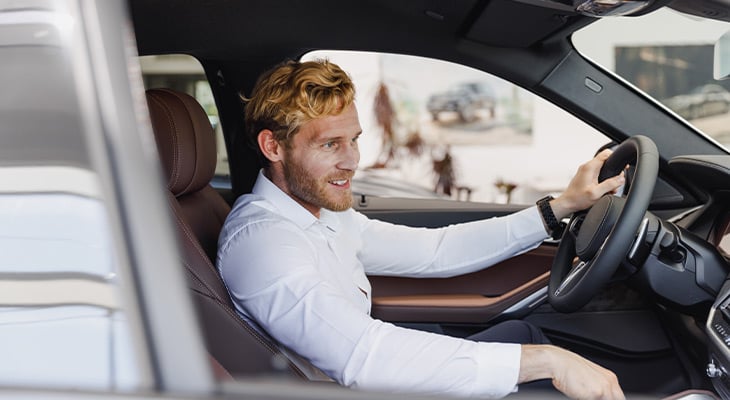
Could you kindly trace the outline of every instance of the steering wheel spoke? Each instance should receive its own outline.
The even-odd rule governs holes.
[[[576,240],[580,231],[581,226],[584,221],[586,215],[586,211],[581,211],[574,213],[569,222],[567,230],[568,234],[570,234],[573,240]]]
[[[559,287],[555,291],[554,295],[559,296],[561,292],[567,288],[578,278],[583,275],[586,269],[590,267],[590,262],[579,260],[570,271],[566,277],[562,281]]]

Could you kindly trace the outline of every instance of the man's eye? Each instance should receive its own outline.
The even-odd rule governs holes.
[[[335,147],[336,146],[336,142],[334,141],[331,141],[327,142],[322,145],[324,147],[322,148],[330,149]]]

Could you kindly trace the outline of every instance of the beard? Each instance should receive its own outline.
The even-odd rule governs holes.
[[[290,194],[301,202],[307,203],[316,207],[338,212],[347,210],[352,207],[352,193],[351,188],[343,189],[334,189],[338,193],[333,194],[327,192],[331,185],[329,181],[348,179],[351,184],[351,179],[354,175],[353,171],[347,172],[343,171],[338,173],[319,178],[313,176],[302,166],[290,158],[283,166],[284,174]]]

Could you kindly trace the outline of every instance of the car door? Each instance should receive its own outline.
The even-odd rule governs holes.
[[[557,246],[554,241],[547,241],[535,249],[474,273],[448,278],[415,278],[370,276],[373,289],[373,316],[384,320],[421,325],[427,329],[436,329],[435,323],[442,329],[457,325],[484,326],[501,320],[524,317],[546,300],[546,289],[549,272]],[[493,205],[445,200],[425,200],[384,198],[361,196],[355,208],[372,218],[417,227],[437,227],[506,215],[522,208],[522,206]]]

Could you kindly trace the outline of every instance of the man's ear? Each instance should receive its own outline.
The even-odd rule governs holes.
[[[258,146],[263,154],[269,161],[274,162],[280,161],[283,157],[282,152],[282,148],[279,142],[275,139],[272,130],[265,129],[260,131],[257,137]]]

